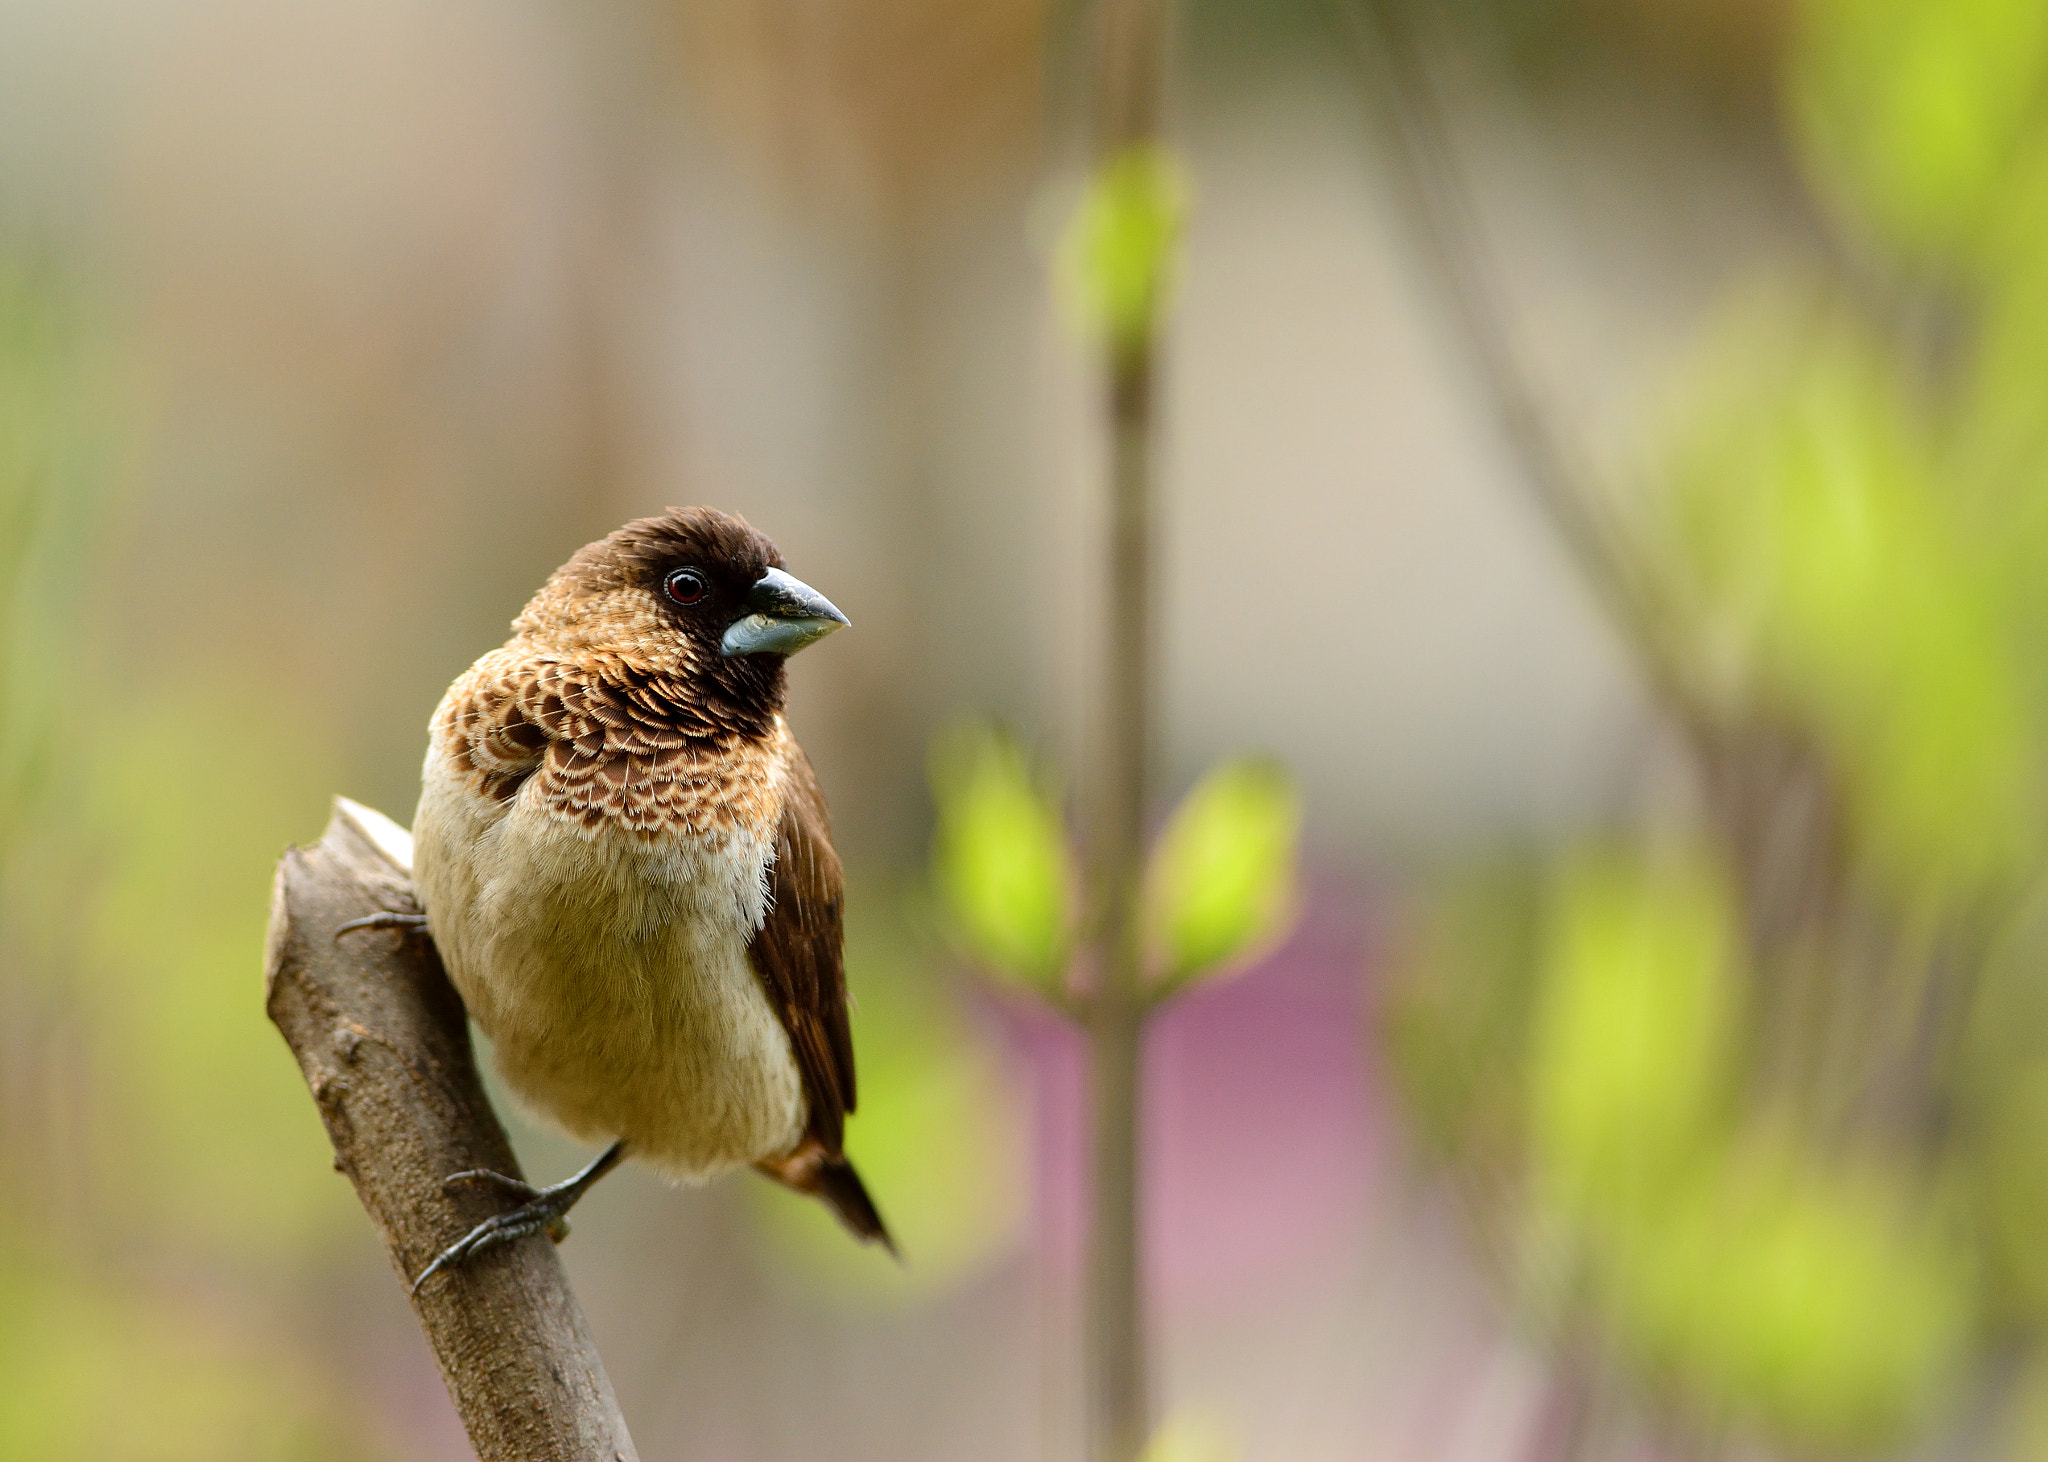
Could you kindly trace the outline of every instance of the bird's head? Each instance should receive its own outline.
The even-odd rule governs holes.
[[[786,571],[776,545],[741,519],[703,506],[634,521],[580,550],[552,576],[515,623],[514,631],[546,650],[571,657],[600,656],[638,673],[675,677],[737,707],[780,709],[785,658],[849,622],[828,599]]]

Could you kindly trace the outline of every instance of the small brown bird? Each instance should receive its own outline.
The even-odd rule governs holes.
[[[525,1105],[578,1139],[611,1144],[583,1173],[545,1190],[493,1173],[456,1174],[514,1192],[520,1206],[480,1224],[436,1259],[419,1280],[491,1246],[544,1230],[560,1237],[566,1211],[625,1154],[682,1183],[699,1183],[743,1164],[824,1201],[860,1239],[895,1245],[841,1144],[856,1092],[842,961],[842,876],[813,768],[783,720],[787,656],[848,623],[827,599],[786,572],[776,545],[738,518],[693,507],[633,522],[576,553],[525,606],[506,645],[482,657],[451,686],[434,716],[415,826],[415,875],[426,924],[471,1015],[491,1038],[503,1080]]]

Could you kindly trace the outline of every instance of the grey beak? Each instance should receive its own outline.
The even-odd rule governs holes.
[[[771,568],[751,587],[746,600],[749,612],[730,626],[721,639],[721,654],[726,657],[763,653],[790,654],[848,624],[848,619],[825,597],[787,572]]]

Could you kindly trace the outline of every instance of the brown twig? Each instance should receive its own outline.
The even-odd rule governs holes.
[[[1106,912],[1099,980],[1085,1008],[1091,1058],[1091,1216],[1087,1287],[1091,1454],[1099,1462],[1131,1462],[1145,1446],[1150,1425],[1139,1236],[1139,1105],[1142,1035],[1147,1006],[1142,985],[1139,892],[1142,877],[1145,794],[1149,778],[1151,649],[1149,632],[1152,363],[1150,343],[1113,367],[1111,412],[1114,437],[1110,652],[1107,658],[1108,752],[1097,860]]]
[[[414,909],[411,881],[382,819],[341,799],[320,843],[286,852],[275,882],[266,961],[267,1010],[299,1061],[334,1148],[336,1167],[351,1179],[403,1282],[409,1285],[444,1246],[494,1211],[494,1195],[471,1186],[443,1187],[446,1175],[479,1167],[518,1176],[517,1161],[477,1077],[463,1008],[428,939],[371,930],[335,939],[341,923],[376,911]],[[412,1302],[476,1452],[488,1462],[636,1462],[637,1456],[603,1367],[553,1247],[536,1236],[493,1250],[423,1286]]]
[[[1672,644],[1663,591],[1584,446],[1549,407],[1516,346],[1507,307],[1425,53],[1425,36],[1418,31],[1432,12],[1407,0],[1329,0],[1365,67],[1365,92],[1383,136],[1396,204],[1451,327],[1532,499],[1617,632],[1652,693],[1699,755],[1710,758],[1716,752],[1717,719],[1681,670],[1679,649]]]
[[[1366,90],[1387,137],[1389,170],[1401,207],[1452,324],[1531,492],[1586,581],[1615,610],[1624,627],[1644,621],[1644,594],[1602,501],[1590,488],[1595,476],[1578,445],[1557,427],[1520,361],[1477,223],[1477,210],[1464,181],[1447,122],[1431,81],[1408,5],[1401,0],[1335,0],[1336,9],[1368,70]]]
[[[1147,1444],[1150,1422],[1139,1223],[1141,1046],[1147,1009],[1142,984],[1139,892],[1144,858],[1144,816],[1153,750],[1152,533],[1157,321],[1132,340],[1112,342],[1107,361],[1107,414],[1111,436],[1109,614],[1103,709],[1106,718],[1094,863],[1101,911],[1099,979],[1084,1014],[1090,1050],[1091,1210],[1087,1256],[1086,1325],[1089,1447],[1095,1462],[1134,1462]],[[1096,162],[1099,168],[1157,139],[1162,111],[1168,0],[1100,0],[1097,16]]]

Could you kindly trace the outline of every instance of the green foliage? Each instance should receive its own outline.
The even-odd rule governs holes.
[[[1909,1218],[1914,1188],[1905,1169],[1827,1162],[1814,1147],[1753,1115],[1746,1134],[1736,1123],[1743,978],[1737,900],[1715,861],[1702,855],[1633,859],[1609,853],[1576,861],[1560,875],[1545,917],[1529,1065],[1528,1139],[1538,1200],[1574,1243],[1590,1295],[1640,1369],[1675,1403],[1817,1449],[1895,1446],[1928,1420],[1960,1369],[1974,1310],[1967,1264],[1929,1222]]]
[[[1955,0],[1933,5],[1914,0],[1804,0],[1804,22],[1790,79],[1790,112],[1810,172],[1826,197],[1861,230],[1911,263],[1951,263],[1976,254],[1999,229],[2015,165],[2041,140],[2044,86],[2048,86],[2048,11],[2034,0]]]
[[[1896,1447],[1940,1411],[1969,1353],[1978,1297],[1969,1254],[1930,1218],[1930,1199],[1909,1167],[1872,1161],[1846,1164],[1744,1098],[1748,979],[1739,897],[1717,856],[1662,847],[1577,854],[1539,883],[1526,864],[1505,864],[1451,889],[1439,903],[1414,973],[1398,990],[1389,1025],[1397,1077],[1437,1144],[1494,1193],[1524,1193],[1521,1242],[1530,1299],[1557,1325],[1586,1310],[1663,1408],[1823,1452]]]
[[[2026,1327],[2048,1310],[2048,1246],[2040,1242],[2044,1223],[2048,1223],[2048,979],[2048,888],[2037,887],[2032,899],[1999,932],[1976,975],[1977,990],[1957,1047],[1954,1130],[1958,1137],[1957,1196],[1974,1222],[1982,1248],[1983,1288],[1993,1324],[2008,1331]]]
[[[2015,1069],[2000,1072],[1973,1124],[1979,1147],[1975,1169],[1987,1259],[1998,1282],[1988,1290],[2002,1322],[2015,1323],[2048,1309],[2048,1247],[2041,1242],[2043,1216],[2048,1214],[2048,1060],[2037,1056]]]
[[[1150,341],[1173,286],[1187,207],[1187,189],[1181,168],[1168,149],[1140,143],[1101,164],[1076,209],[1060,245],[1057,274],[1065,311],[1087,338],[1100,341],[1114,354],[1127,355]]]
[[[1074,943],[1076,872],[1055,802],[1039,784],[1016,742],[986,725],[961,723],[936,740],[930,765],[938,815],[933,857],[934,880],[953,939],[972,961],[997,977],[1050,995],[1061,991]],[[1204,776],[1175,809],[1145,868],[1141,905],[1146,963],[1163,995],[1190,981],[1248,961],[1283,936],[1296,910],[1296,853],[1301,817],[1299,793],[1283,768],[1259,758],[1223,763]]]
[[[964,951],[988,972],[1036,990],[1054,991],[1064,975],[1072,936],[1074,872],[1065,834],[1055,803],[1034,780],[1024,754],[1015,742],[989,727],[962,722],[934,744],[930,770],[938,817],[934,849],[934,876],[952,932]]]
[[[1562,872],[1546,915],[1528,1069],[1530,1141],[1544,1199],[1581,1218],[1636,1212],[1659,1194],[1711,1133],[1727,1096],[1731,1039],[1738,1006],[1737,938],[1732,900],[1718,869],[1704,855],[1653,863],[1606,855],[1585,859]]]
[[[1267,760],[1245,759],[1222,764],[1206,774],[1176,808],[1151,856],[1145,886],[1146,923],[1150,938],[1149,962],[1169,988],[1250,959],[1285,935],[1296,906],[1296,852],[1301,820],[1300,794],[1285,769]]]
[[[2041,837],[2048,744],[2048,312],[2048,11],[2031,0],[1804,0],[1786,103],[1813,186],[1850,230],[1864,288],[1855,298],[1809,281],[1731,301],[1686,372],[1623,543],[1651,619],[1639,627],[1698,754],[1702,853],[1672,858],[1669,833],[1553,856],[1549,874],[1476,884],[1446,898],[1420,968],[1390,1011],[1392,1066],[1439,1154],[1490,1181],[1497,1221],[1530,1261],[1525,1295],[1551,1322],[1589,1332],[1663,1410],[1795,1453],[1863,1453],[1915,1444],[1955,1398],[1958,1380],[1997,1338],[2036,1333],[2048,1306],[2048,990],[2048,855]],[[1497,1071],[1521,1071],[1527,1100],[1516,1103]]]
[[[1900,887],[1970,894],[2023,877],[2038,852],[2040,727],[2005,617],[2007,583],[1994,552],[1964,524],[1936,477],[1928,431],[1875,341],[1831,314],[1799,311],[1775,300],[1741,315],[1704,354],[1683,391],[1687,414],[1664,463],[1667,486],[1643,537],[1660,568],[1676,668],[1723,718],[1782,726],[1836,767],[1858,854]]]
[[[1904,1170],[1819,1163],[1811,1150],[1766,1139],[1745,1150],[1709,1151],[1603,1250],[1602,1288],[1616,1329],[1648,1367],[1694,1406],[1807,1448],[1832,1452],[1888,1449],[1906,1440],[1933,1415],[1962,1368],[1973,1316],[1969,1265],[1931,1222],[1909,1217],[1912,1180]]]

